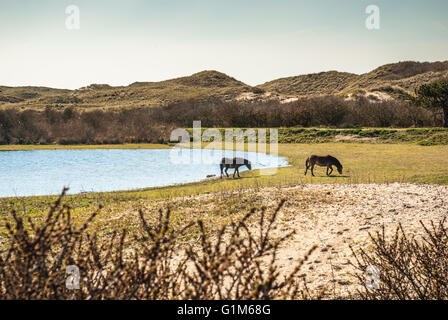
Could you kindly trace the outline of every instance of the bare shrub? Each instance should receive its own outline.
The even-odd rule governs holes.
[[[374,300],[379,299],[383,300],[396,299],[402,300],[417,299],[427,300],[432,299],[448,299],[448,237],[446,218],[436,224],[432,222],[430,228],[421,223],[424,233],[422,237],[409,236],[400,225],[392,239],[386,238],[384,226],[382,232],[370,236],[371,242],[371,249],[354,252],[356,260],[355,266],[359,272],[355,276],[363,289],[358,291],[358,295],[361,299]],[[368,266],[376,266],[380,273],[380,283],[377,289],[370,287],[366,281],[365,272]]]
[[[288,127],[299,126],[304,127],[315,126],[340,127],[430,127],[443,125],[443,119],[435,112],[405,101],[389,101],[371,102],[363,97],[349,101],[337,96],[321,96],[323,97],[308,98],[289,103],[281,103],[277,101],[241,101],[225,102],[217,100],[201,101],[189,100],[171,104],[165,107],[139,109],[81,110],[70,107],[60,110],[47,108],[42,111],[32,110],[21,111],[16,109],[0,110],[0,144],[77,144],[134,143],[145,142],[153,143],[168,142],[171,130],[177,127],[190,128],[195,120],[201,120],[202,127],[238,127],[245,128]]]
[[[86,231],[96,212],[80,227],[72,221],[70,208],[62,203],[65,190],[51,208],[44,222],[39,225],[30,219],[25,220],[13,212],[14,225],[7,225],[10,243],[8,249],[0,255],[0,298],[5,299],[218,299],[240,299],[309,298],[309,292],[301,287],[301,282],[297,275],[302,265],[315,248],[311,249],[305,257],[287,277],[280,277],[276,264],[276,255],[279,247],[290,235],[277,239],[271,238],[270,233],[275,224],[283,200],[272,214],[267,214],[264,209],[260,212],[252,210],[241,219],[221,229],[216,237],[209,234],[201,221],[176,229],[170,224],[170,211],[161,212],[156,225],[149,225],[140,210],[141,229],[130,241],[125,232],[114,232],[110,239],[103,239]],[[78,266],[80,273],[80,285],[78,290],[69,290],[66,286],[66,266]],[[198,232],[200,244],[182,244],[181,240],[190,232]],[[249,220],[256,215],[260,215],[255,228],[251,228]]]

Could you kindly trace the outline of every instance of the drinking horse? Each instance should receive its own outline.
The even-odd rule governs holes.
[[[223,169],[228,178],[229,177],[228,172],[227,172],[229,168],[235,169],[234,173],[233,174],[233,178],[235,178],[235,173],[237,173],[238,177],[240,177],[239,172],[239,168],[242,166],[246,166],[250,171],[251,169],[251,163],[249,160],[241,158],[222,158],[220,164],[221,176],[221,180],[223,175]]]

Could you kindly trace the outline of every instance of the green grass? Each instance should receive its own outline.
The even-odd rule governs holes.
[[[90,208],[101,203],[106,205],[113,204],[114,206],[128,203],[137,200],[164,200],[184,196],[261,187],[290,185],[302,183],[380,183],[403,182],[434,183],[448,184],[448,146],[424,146],[408,144],[319,143],[321,144],[279,144],[279,155],[287,157],[290,167],[280,168],[272,175],[264,175],[264,171],[256,170],[242,172],[242,179],[211,179],[200,182],[168,187],[104,193],[90,193],[68,196],[67,201],[76,208]],[[324,168],[317,167],[315,171],[316,177],[304,176],[304,165],[306,157],[311,154],[330,154],[340,159],[344,167],[343,176],[336,174],[331,177],[326,177]],[[56,197],[42,197],[6,198],[0,199],[0,204],[2,208],[8,207],[25,206],[32,209],[31,213],[46,207],[47,203]],[[127,145],[133,148],[142,147],[156,147],[153,145]],[[209,174],[219,174],[219,169],[217,165],[216,171]],[[91,148],[94,146],[81,146]]]
[[[278,128],[278,139],[280,144],[320,144],[325,143],[360,144],[358,143],[369,144],[375,143],[382,144],[415,144],[423,146],[444,145],[448,145],[448,128],[410,128],[406,129],[386,128],[356,128],[350,129],[312,128]],[[160,149],[172,147],[175,144],[106,144],[102,145],[0,145],[0,151],[35,150],[79,149]],[[226,128],[219,128],[223,138]],[[266,129],[267,141],[270,139],[269,129]],[[188,129],[191,137],[192,135],[192,129]],[[203,131],[208,128],[202,128]],[[246,128],[241,129],[246,131]]]
[[[283,127],[278,129],[278,139],[279,143],[314,143],[329,143],[333,142],[346,143],[371,143],[394,144],[398,143],[415,144],[427,146],[432,145],[448,145],[448,128],[408,128],[404,129],[398,128],[346,128],[342,129],[330,128],[315,128]],[[220,128],[220,132],[224,138],[226,128]],[[265,129],[268,141],[269,141],[269,129]],[[190,134],[192,137],[192,129],[189,129]],[[242,128],[242,130],[247,130],[247,128]],[[203,131],[208,128],[202,128]]]
[[[16,151],[39,150],[59,150],[82,149],[161,149],[170,148],[170,145],[158,144],[105,144],[103,145],[0,145],[0,151]]]
[[[104,206],[91,228],[108,236],[113,230],[126,229],[132,231],[136,227],[138,210],[144,208],[149,220],[157,219],[159,208],[171,207],[173,222],[177,225],[199,218],[214,226],[219,226],[226,223],[244,210],[240,206],[246,208],[254,193],[247,189],[257,190],[263,187],[275,187],[295,185],[305,183],[385,183],[400,182],[448,184],[448,146],[443,145],[433,146],[422,146],[414,144],[321,143],[319,144],[279,144],[279,155],[287,157],[291,167],[279,168],[274,175],[263,175],[264,171],[257,170],[241,172],[242,179],[223,178],[210,179],[199,182],[167,187],[103,193],[90,193],[66,196],[64,202],[72,208],[74,221],[82,224],[99,205]],[[42,221],[49,206],[57,196],[37,196],[39,197],[0,198],[0,220],[10,221],[11,216],[7,213],[14,209],[21,215],[33,217],[36,221]],[[325,168],[315,167],[315,177],[304,176],[304,160],[311,154],[330,154],[338,158],[344,166],[343,175],[335,174],[331,177],[325,176]],[[194,197],[187,196],[213,194],[209,201],[211,207],[203,208],[204,202],[199,203]],[[0,223],[0,248],[5,235],[4,223]],[[226,191],[236,191],[236,196],[229,196]],[[133,148],[150,146],[147,145],[128,145]],[[209,174],[219,174],[218,165],[215,171]],[[250,199],[243,203],[241,199]]]

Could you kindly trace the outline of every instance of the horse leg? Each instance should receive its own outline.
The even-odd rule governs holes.
[[[309,166],[309,161],[307,158],[306,163],[306,169],[304,175],[306,176]]]
[[[225,168],[225,173],[227,177],[229,177],[228,172],[228,167]]]
[[[333,170],[332,164],[330,167],[330,176],[332,174]]]
[[[239,168],[236,168],[236,173],[237,171],[238,178],[240,178],[239,172]]]
[[[327,166],[326,171],[326,175],[329,176],[329,168],[331,167]]]
[[[221,180],[223,176],[223,164],[220,164],[221,178],[220,176]]]
[[[314,162],[311,166],[311,170],[312,176],[316,176],[314,174]]]
[[[237,168],[234,169],[233,178],[235,178],[235,173],[237,172]]]

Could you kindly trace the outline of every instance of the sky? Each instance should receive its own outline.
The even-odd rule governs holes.
[[[138,81],[158,81],[189,75],[204,70],[218,70],[252,86],[281,77],[332,70],[359,73],[367,72],[383,64],[407,60],[422,61],[448,60],[448,0],[271,0],[125,0],[0,0],[0,85],[15,86],[27,85],[74,89],[94,83],[106,83],[112,85],[126,85]],[[368,5],[376,5],[379,10],[379,29],[368,30],[365,21],[371,15],[365,12]],[[73,22],[73,12],[66,13],[66,8],[74,4],[79,10],[79,29],[68,29],[66,21]]]

